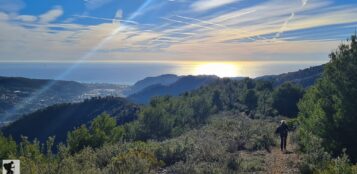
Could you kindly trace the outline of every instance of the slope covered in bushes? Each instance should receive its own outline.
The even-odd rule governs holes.
[[[54,105],[25,116],[6,127],[1,130],[5,135],[11,135],[15,140],[20,141],[21,136],[25,136],[32,140],[36,138],[44,143],[49,136],[56,136],[56,142],[63,142],[66,140],[67,132],[83,124],[87,124],[96,117],[104,112],[108,113],[115,118],[120,125],[136,119],[139,108],[135,105],[130,103],[123,98],[107,97],[105,98],[92,98],[79,103],[70,103]]]

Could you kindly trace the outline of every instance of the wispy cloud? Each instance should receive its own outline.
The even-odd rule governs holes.
[[[22,15],[18,16],[15,18],[24,22],[33,22],[37,20],[37,17],[36,16],[28,15]]]
[[[191,8],[196,11],[204,11],[220,7],[226,5],[236,2],[241,1],[239,0],[199,0],[195,2],[191,5]]]
[[[55,21],[55,20],[63,14],[63,9],[60,7],[56,7],[41,15],[39,17],[41,23],[47,23]]]

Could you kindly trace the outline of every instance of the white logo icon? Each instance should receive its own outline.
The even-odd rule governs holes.
[[[2,163],[2,173],[5,174],[20,174],[20,160],[3,160]]]

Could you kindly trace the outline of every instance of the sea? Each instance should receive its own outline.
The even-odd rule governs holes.
[[[116,84],[131,85],[140,80],[146,77],[162,75],[162,74],[193,75],[200,75],[195,73],[195,70],[200,63],[176,63],[154,62],[146,62],[142,63],[138,62],[125,62],[103,63],[94,62],[88,63],[70,63],[36,62],[27,62],[23,63],[21,62],[11,63],[7,62],[5,63],[0,63],[0,76],[13,77],[22,77],[40,79],[45,79],[68,80],[89,83],[111,83]],[[295,71],[313,66],[322,64],[324,62],[244,62],[235,62],[235,64],[239,65],[239,72],[235,75],[238,77],[252,77],[252,78],[265,75],[272,75]]]

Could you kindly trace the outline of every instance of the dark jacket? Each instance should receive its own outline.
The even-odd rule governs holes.
[[[286,137],[288,134],[289,129],[287,125],[284,123],[282,124],[277,128],[275,132],[276,134],[280,134],[280,136]]]

